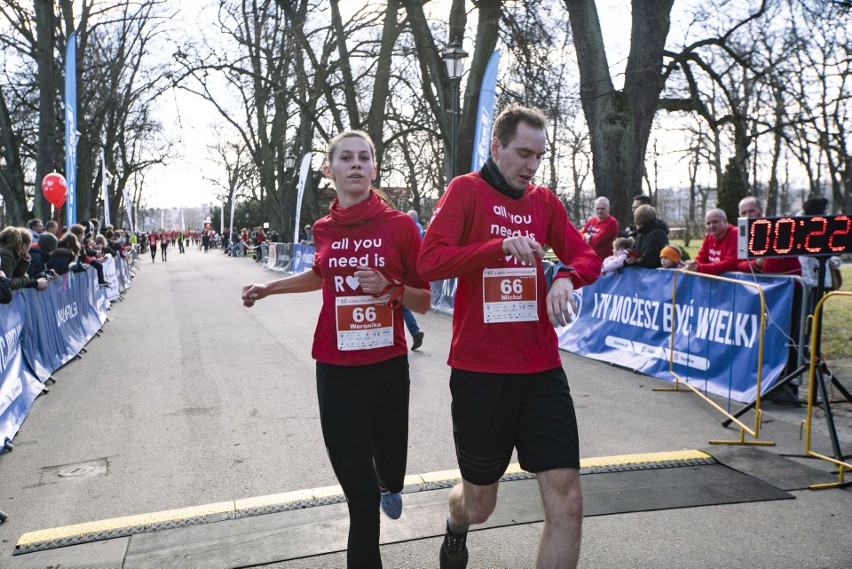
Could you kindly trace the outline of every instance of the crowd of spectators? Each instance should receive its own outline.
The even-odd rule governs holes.
[[[33,288],[39,291],[46,290],[51,279],[70,272],[96,271],[99,286],[110,286],[104,277],[103,264],[106,260],[116,256],[124,256],[127,243],[127,232],[112,226],[100,227],[98,220],[93,219],[85,223],[72,225],[67,231],[60,235],[60,227],[54,220],[44,222],[40,219],[32,219],[23,227],[8,226],[0,231],[0,303],[7,304],[12,300],[11,291],[26,288]]]

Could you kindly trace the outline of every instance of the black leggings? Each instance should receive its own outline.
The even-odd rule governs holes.
[[[408,429],[409,379],[407,356],[400,356],[387,361],[363,366],[339,366],[317,362],[317,387],[323,436],[330,461],[347,500],[350,517],[350,524],[347,554],[347,567],[351,569],[373,569],[382,567],[379,545],[379,518],[380,484],[392,492],[400,492],[403,488],[407,455]]]

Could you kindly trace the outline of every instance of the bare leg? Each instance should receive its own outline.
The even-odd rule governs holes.
[[[453,487],[449,495],[449,503],[450,521],[458,527],[466,527],[473,524],[480,524],[486,522],[496,506],[496,502],[499,482],[484,487],[464,481]]]
[[[536,473],[539,485],[545,512],[545,522],[538,553],[537,569],[569,569],[576,568],[579,556],[582,530],[583,502],[579,471],[575,469],[562,468]]]

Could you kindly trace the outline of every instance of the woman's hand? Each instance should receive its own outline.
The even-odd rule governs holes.
[[[365,293],[373,295],[381,294],[384,289],[391,283],[384,278],[381,273],[365,266],[358,266],[353,276],[358,279],[360,287]]]
[[[242,299],[244,307],[252,307],[256,301],[263,298],[268,295],[265,284],[251,284],[243,286],[242,291]]]

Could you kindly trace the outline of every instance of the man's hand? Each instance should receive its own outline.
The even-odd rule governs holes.
[[[48,287],[48,282],[46,278],[41,278],[37,279],[37,287],[36,287],[38,291],[43,291],[47,289]]]
[[[263,284],[252,284],[243,286],[242,291],[242,299],[244,307],[252,307],[257,300],[264,298],[267,294],[266,286]]]
[[[572,321],[578,310],[573,297],[574,286],[570,277],[566,277],[554,280],[548,293],[546,299],[546,306],[548,318],[554,327],[564,326]],[[571,309],[567,308],[570,304]]]
[[[544,258],[545,252],[541,245],[534,239],[527,236],[517,236],[509,238],[503,240],[502,245],[503,252],[514,257],[521,265],[535,265],[535,258],[536,254],[540,258]]]

